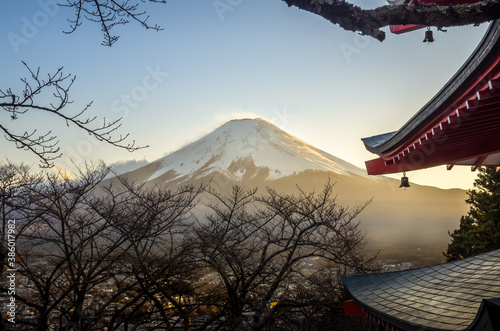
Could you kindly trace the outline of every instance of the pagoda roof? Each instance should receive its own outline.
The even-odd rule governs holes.
[[[409,270],[376,274],[350,276],[343,279],[345,285],[356,301],[367,314],[389,329],[402,330],[500,330],[500,249],[491,252],[452,262],[433,266]]]
[[[370,175],[393,173],[426,168],[446,164],[450,169],[455,165],[470,165],[474,169],[482,165],[491,166],[500,166],[500,19],[491,23],[485,35],[473,53],[446,85],[404,125],[399,130],[362,139],[367,150],[378,155],[379,158],[365,162],[367,170]]]

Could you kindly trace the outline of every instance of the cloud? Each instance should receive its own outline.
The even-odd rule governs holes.
[[[110,165],[113,171],[113,173],[108,174],[107,178],[115,176],[115,174],[121,174],[138,169],[139,168],[148,164],[150,163],[146,160],[138,160],[132,159],[134,160],[120,161],[116,162]]]
[[[71,174],[68,170],[64,170],[64,171],[55,166],[54,166],[50,169],[56,172],[60,175],[62,179],[67,180],[72,180],[74,179]]]
[[[217,126],[219,126],[231,120],[238,119],[250,118],[252,119],[260,117],[262,117],[253,112],[251,112],[241,111],[241,112],[219,113],[215,113],[214,115],[214,119],[215,121]]]

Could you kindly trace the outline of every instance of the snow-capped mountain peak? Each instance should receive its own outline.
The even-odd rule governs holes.
[[[179,179],[201,178],[216,171],[236,180],[249,179],[256,177],[270,180],[299,173],[309,169],[329,171],[343,175],[354,174],[367,176],[364,170],[312,146],[280,129],[263,118],[251,119],[233,120],[226,123],[208,135],[152,163],[155,170],[146,181],[158,179],[167,173],[168,180]]]

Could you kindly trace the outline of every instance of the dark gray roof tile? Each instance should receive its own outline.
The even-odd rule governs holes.
[[[433,330],[465,330],[473,321],[477,314],[483,299],[500,298],[500,250],[498,250],[470,258],[450,263],[417,269],[378,274],[345,277],[344,282],[348,289],[356,300],[368,311],[373,313],[377,316],[384,316],[390,320],[394,319],[398,323],[406,323],[410,325],[426,328]]]

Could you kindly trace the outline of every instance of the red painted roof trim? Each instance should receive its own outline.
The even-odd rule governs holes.
[[[488,55],[473,73],[466,70],[468,83],[448,94],[447,99],[440,100],[437,108],[433,109],[431,114],[427,111],[421,111],[412,118],[409,123],[419,123],[410,131],[404,127],[394,134],[389,135],[387,139],[381,135],[381,148],[374,145],[368,146],[366,142],[367,148],[373,152],[378,149],[379,158],[365,162],[369,175],[393,173],[427,168],[444,164],[468,164],[476,166],[478,162],[482,165],[500,166],[500,164],[488,164],[491,160],[486,162],[488,155],[500,153],[500,49],[496,47],[494,53]],[[480,45],[474,53],[489,51],[491,45],[482,49]],[[460,80],[464,80],[463,75],[458,75]],[[457,78],[456,74],[450,82]],[[455,85],[448,83],[447,87]],[[389,149],[382,146],[390,146]]]

